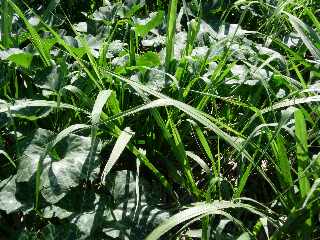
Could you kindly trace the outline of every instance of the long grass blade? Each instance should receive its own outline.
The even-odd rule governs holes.
[[[251,212],[260,216],[266,217],[267,216],[253,207],[247,204],[239,203],[235,203],[228,201],[215,201],[212,203],[199,203],[195,206],[191,207],[176,214],[165,221],[159,226],[155,229],[147,236],[146,240],[155,240],[159,239],[166,233],[171,229],[186,221],[191,220],[200,216],[203,217],[208,215],[223,214],[228,209],[243,208]]]
[[[169,9],[169,14],[167,24],[166,46],[166,51],[165,64],[166,72],[170,72],[170,65],[172,58],[174,50],[174,43],[176,26],[177,10],[177,8],[178,0],[170,0]]]
[[[16,168],[16,165],[12,158],[10,157],[8,153],[3,150],[0,150],[0,155],[4,155],[12,165],[12,166]]]
[[[103,109],[103,107],[109,98],[111,96],[112,92],[111,90],[104,90],[100,92],[97,97],[91,114],[92,123],[93,125],[97,125],[99,123],[101,114]]]
[[[112,151],[105,167],[102,173],[101,180],[102,183],[105,184],[105,181],[108,174],[119,158],[121,154],[126,147],[130,140],[134,135],[134,132],[131,131],[129,127],[128,127],[124,129],[118,138]]]
[[[303,200],[307,196],[310,190],[310,184],[308,178],[308,177],[303,174],[304,169],[307,167],[309,159],[308,152],[308,142],[307,144],[308,134],[306,128],[306,124],[302,110],[298,109],[299,110],[296,110],[294,114],[295,118],[295,129],[297,158],[298,168],[299,186],[300,190],[300,194]]]
[[[199,156],[194,153],[190,151],[186,151],[186,155],[192,159],[199,164],[204,171],[209,175],[211,174],[210,168],[209,167],[204,160],[199,157]]]
[[[320,52],[319,48],[316,47],[314,43],[319,43],[320,41],[320,39],[317,34],[312,28],[307,25],[302,21],[298,18],[288,13],[285,13],[288,15],[289,19],[290,22],[301,38],[302,40],[309,50],[314,57],[315,59],[320,60]]]
[[[6,0],[17,14],[23,21],[26,27],[30,34],[30,38],[32,42],[37,49],[40,54],[40,56],[45,66],[50,66],[51,64],[51,58],[50,54],[46,49],[41,38],[34,27],[30,24],[28,20],[18,6],[11,0]]]
[[[63,139],[68,136],[70,135],[70,134],[83,129],[89,129],[90,127],[90,125],[84,124],[74,124],[63,130],[56,136],[51,145],[51,147],[53,147]]]

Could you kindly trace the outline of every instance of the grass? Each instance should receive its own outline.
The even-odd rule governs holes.
[[[320,44],[319,4],[315,1],[230,1],[226,3],[206,1],[176,1],[151,3],[119,1],[91,4],[85,15],[66,15],[64,7],[59,1],[35,2],[29,6],[14,0],[3,0],[1,4],[0,101],[0,235],[7,239],[271,239],[316,239],[319,235],[319,172],[320,168],[319,141],[319,84]],[[84,19],[80,24],[74,19]]]

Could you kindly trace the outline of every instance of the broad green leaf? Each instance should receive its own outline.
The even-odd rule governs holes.
[[[105,20],[109,21],[113,19],[114,16],[117,12],[118,5],[116,4],[112,4],[108,1],[106,1],[106,5],[99,8],[100,9],[95,10],[93,14],[92,15],[92,19],[97,21],[101,21]]]
[[[115,41],[110,42],[108,46],[107,47],[106,57],[108,58],[112,58],[116,57],[120,53],[124,51],[125,51],[125,46],[126,48],[127,44],[122,42],[123,41],[117,40],[113,40]]]
[[[44,45],[41,38],[34,27],[31,25],[26,17],[19,7],[11,0],[7,0],[7,1],[9,4],[17,14],[23,21],[26,26],[26,27],[30,34],[30,39],[34,46],[36,47],[40,54],[41,58],[46,66],[50,66],[51,64],[51,57],[49,52]]]
[[[41,171],[39,190],[44,198],[51,203],[56,203],[65,196],[69,189],[78,185],[82,179],[87,179],[86,171],[89,168],[94,170],[90,174],[91,181],[97,177],[98,165],[97,154],[100,150],[99,146],[94,156],[94,160],[91,164],[93,165],[88,167],[88,157],[90,150],[91,139],[87,137],[79,136],[72,134],[66,136],[58,143],[55,139],[56,145],[53,147],[48,149],[48,144],[50,147],[51,141],[54,137],[53,133],[43,129],[38,129],[35,133],[25,140],[21,145],[23,150],[22,155],[19,160],[19,164],[18,168],[17,177],[17,182],[29,182],[36,173],[38,168],[39,161],[42,161],[43,168]],[[43,156],[47,151],[47,155]],[[59,137],[61,140],[61,133]]]
[[[148,233],[155,227],[159,225],[162,221],[170,216],[168,211],[163,210],[157,206],[160,202],[160,198],[161,194],[160,189],[160,185],[155,182],[152,183],[147,181],[142,176],[139,180],[140,194],[140,201],[137,200],[135,177],[131,171],[121,171],[114,173],[110,173],[105,181],[109,183],[109,190],[115,201],[116,206],[117,206],[113,212],[115,216],[111,225],[105,227],[105,233],[110,236],[116,238],[122,235],[126,239],[144,239]],[[129,235],[125,236],[124,232],[130,233]],[[116,220],[119,224],[114,224]]]
[[[7,59],[10,61],[15,63],[16,65],[21,66],[25,68],[29,68],[31,64],[33,56],[32,54],[27,52],[23,52],[23,53],[14,54],[8,57]]]
[[[164,11],[160,11],[154,14],[149,14],[151,15],[150,19],[151,18],[148,22],[142,25],[143,24],[136,24],[134,28],[135,31],[137,35],[142,37],[146,36],[146,35],[149,31],[153,29],[162,23],[164,16]]]
[[[43,22],[42,22],[46,28],[47,29],[49,30],[54,37],[55,41],[62,46],[64,46],[62,47],[68,51],[68,52],[77,62],[83,69],[87,74],[90,79],[98,89],[102,90],[103,89],[100,82],[98,82],[86,65],[83,62],[79,56],[79,51],[75,51],[75,48],[71,46],[51,27],[47,24]],[[85,45],[85,46],[84,50],[81,49],[80,53],[83,54],[83,51],[90,55],[90,58],[94,64],[94,59],[92,59],[91,53],[87,43],[86,42],[86,41],[81,38],[80,38]]]
[[[142,55],[136,57],[136,65],[139,66],[143,66],[152,67],[159,66],[160,64],[160,58],[158,54],[157,53],[148,51]]]
[[[33,55],[30,53],[22,50],[18,48],[10,48],[2,51],[0,51],[0,59],[3,60],[7,60],[12,62],[19,66],[21,66],[28,69],[32,61]]]
[[[236,239],[239,240],[250,240],[251,238],[249,234],[249,233],[246,232],[242,234]]]
[[[93,103],[91,99],[89,99],[89,98],[82,90],[75,86],[71,85],[67,85],[65,86],[61,89],[59,90],[62,92],[67,92],[67,91],[71,93],[72,93],[77,96],[79,100],[83,101],[86,105],[91,106],[93,105]]]
[[[36,74],[34,79],[35,81],[35,85],[40,88],[42,89],[46,89],[52,91],[57,92],[66,84],[68,72],[70,70],[64,58],[60,58],[62,59],[57,59],[51,66],[47,67],[41,71],[39,69]]]
[[[8,214],[18,210],[18,209],[22,207],[22,203],[16,199],[16,176],[12,176],[0,182],[0,209],[4,211]]]
[[[68,228],[62,229],[65,235],[74,236],[76,233],[78,237],[86,238],[87,237],[96,237],[95,233],[104,233],[103,237],[120,238],[128,240],[144,238],[153,228],[160,224],[160,222],[169,217],[170,213],[158,207],[162,194],[160,186],[157,182],[150,182],[142,176],[139,178],[139,188],[140,196],[137,195],[136,184],[137,175],[130,171],[125,170],[123,171],[111,172],[106,178],[107,185],[103,187],[103,191],[108,192],[108,197],[100,195],[89,189],[84,192],[80,187],[69,191],[67,195],[56,204],[45,207],[44,212],[44,218],[49,219],[55,217],[69,222]],[[54,225],[57,227],[61,225]]]

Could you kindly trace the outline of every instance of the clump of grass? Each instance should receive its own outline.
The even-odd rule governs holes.
[[[3,76],[0,80],[0,226],[0,233],[13,238],[42,238],[103,239],[108,238],[135,239],[312,239],[319,235],[319,181],[320,157],[318,149],[319,139],[319,49],[320,27],[316,2],[280,1],[273,3],[266,2],[236,1],[231,5],[193,1],[170,0],[167,12],[163,12],[163,4],[157,3],[159,11],[151,13],[144,2],[105,2],[104,6],[86,14],[87,22],[73,23],[64,13],[63,7],[54,1],[37,9],[8,0],[1,1],[1,37],[0,66]],[[13,220],[18,227],[18,232],[10,226]],[[54,12],[60,13],[60,18],[49,14]],[[252,24],[253,20],[258,21],[257,27]]]

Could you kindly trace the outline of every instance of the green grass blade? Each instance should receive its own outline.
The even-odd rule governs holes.
[[[178,158],[180,161],[181,166],[183,170],[190,189],[195,196],[199,196],[199,191],[194,180],[192,172],[187,156],[186,152],[184,148],[184,145],[182,141],[179,133],[175,125],[169,117],[169,123],[171,128],[176,150],[177,150]]]
[[[309,161],[308,150],[308,135],[306,127],[306,124],[303,113],[299,108],[298,110],[296,110],[294,114],[295,120],[295,125],[296,147],[297,160],[298,168],[298,172],[299,182],[300,194],[302,198],[302,199],[306,198],[310,190],[310,184],[308,178],[308,177],[303,174],[304,169],[307,167]]]
[[[259,211],[253,207],[247,204],[239,203],[235,203],[228,201],[215,201],[211,203],[198,203],[194,206],[180,212],[174,215],[165,221],[159,226],[155,229],[147,236],[146,240],[155,240],[159,239],[166,233],[173,228],[186,221],[189,221],[200,217],[205,217],[205,216],[218,214],[219,215],[226,213],[227,208],[228,209],[243,208],[253,213],[263,217],[267,217],[264,213]]]
[[[103,89],[102,84],[101,82],[97,81],[96,77],[92,74],[86,65],[77,54],[76,50],[78,49],[76,48],[74,48],[68,45],[65,41],[54,29],[44,22],[42,20],[42,23],[51,33],[54,37],[58,44],[59,44],[66,49],[69,54],[75,59],[87,74],[89,78],[99,90],[102,90]],[[94,65],[94,68],[97,69],[97,67],[98,66]],[[86,53],[90,50],[86,49]],[[90,53],[89,51],[89,56],[91,56]],[[83,43],[86,44],[86,42]],[[100,76],[99,74],[98,77]]]
[[[105,184],[105,181],[106,177],[119,158],[121,154],[126,147],[130,140],[134,135],[134,132],[131,131],[129,127],[128,127],[123,130],[118,138],[112,151],[105,167],[102,173],[101,180],[102,183]]]
[[[242,192],[243,192],[245,185],[246,184],[249,177],[253,168],[254,164],[252,161],[251,161],[248,166],[247,166],[245,171],[242,176],[241,176],[236,190],[234,194],[234,198],[238,198],[240,197]]]
[[[51,145],[51,147],[53,147],[59,142],[70,134],[83,129],[89,129],[90,127],[90,125],[84,124],[74,124],[63,130],[56,136]]]
[[[319,33],[320,31],[320,22],[312,11],[313,10],[311,10],[308,8],[306,8],[306,13],[312,21],[316,28]]]
[[[80,41],[84,48],[89,59],[90,65],[91,65],[98,80],[99,85],[100,89],[104,87],[103,82],[101,79],[100,74],[98,70],[98,65],[94,57],[91,52],[91,50],[87,41],[74,30],[74,31],[77,35],[77,36],[80,40]]]
[[[143,91],[156,97],[166,99],[171,103],[169,104],[179,109],[188,115],[195,120],[199,122],[214,132],[246,157],[250,161],[252,161],[252,158],[249,153],[245,150],[243,148],[237,141],[225,132],[221,130],[218,126],[208,119],[203,112],[189,105],[179,101],[173,99],[150,88],[142,84],[128,79],[120,76],[104,68],[100,68],[103,74],[111,75],[125,82],[135,89],[141,91]]]
[[[203,132],[196,122],[192,121],[194,120],[189,120],[189,121],[191,124],[193,129],[194,129],[197,136],[199,140],[201,145],[205,152],[208,158],[211,162],[212,164],[212,168],[214,173],[217,178],[218,176],[218,171],[219,167],[215,161],[209,145],[208,141],[207,141],[205,136]]]
[[[2,44],[5,48],[9,48],[11,44],[11,38],[10,36],[12,25],[13,12],[12,12],[11,8],[9,8],[8,2],[7,0],[3,0],[1,5],[2,5],[1,13],[2,11],[1,18],[1,40]]]
[[[258,112],[258,114],[263,114],[267,113],[284,108],[298,105],[306,103],[319,102],[320,102],[320,96],[311,96],[309,97],[304,97],[292,99],[287,99],[279,102],[269,107],[265,108]]]
[[[95,102],[91,115],[92,125],[96,125],[99,123],[101,114],[103,109],[103,107],[106,103],[110,96],[111,96],[112,92],[111,90],[102,90],[98,95]]]
[[[2,150],[0,150],[0,155],[4,155],[13,166],[14,167],[16,168],[16,165],[12,158],[10,157],[8,153]]]
[[[165,64],[166,72],[170,72],[170,64],[173,56],[174,48],[174,43],[176,26],[177,10],[177,8],[178,0],[170,0],[169,9],[169,14],[167,24],[166,44],[166,51]]]
[[[318,43],[320,42],[320,38],[318,37],[317,33],[315,33],[313,29],[307,25],[298,18],[288,13],[285,13],[289,16],[289,21],[293,27],[297,32],[301,38],[303,42],[315,58],[315,59],[320,60],[320,49],[313,43]]]
[[[276,158],[279,169],[279,173],[281,176],[280,181],[284,189],[291,187],[293,184],[293,182],[291,174],[291,164],[288,158],[287,154],[287,150],[284,144],[285,141],[281,135],[279,135],[274,143],[275,150],[276,154]]]
[[[159,180],[160,182],[167,190],[172,191],[172,187],[164,175],[152,164],[143,152],[138,149],[133,145],[129,143],[128,143],[126,147],[152,172]]]
[[[130,37],[129,52],[129,56],[130,66],[135,66],[136,64],[136,42],[135,31],[132,29],[130,29]]]
[[[315,180],[309,192],[307,197],[306,197],[304,202],[302,206],[302,208],[308,207],[307,206],[308,204],[317,190],[318,188],[319,190],[320,182],[320,178],[319,178]]]
[[[50,66],[51,64],[51,57],[49,52],[45,50],[47,49],[46,48],[43,43],[41,38],[35,29],[29,22],[28,20],[18,6],[11,0],[6,0],[10,5],[12,8],[23,21],[26,27],[30,34],[30,39],[33,44],[40,54],[40,56],[45,66]]]
[[[18,111],[21,109],[32,107],[43,107],[60,108],[69,109],[82,112],[88,114],[89,114],[86,110],[76,107],[70,104],[62,103],[59,104],[55,101],[37,100],[27,99],[25,100],[18,100],[14,103],[10,105],[9,104],[11,112],[12,111]],[[8,109],[7,105],[4,105],[0,104],[0,113],[7,112],[8,112]]]
[[[186,151],[186,155],[192,159],[199,164],[204,171],[209,175],[211,174],[210,168],[209,167],[204,160],[199,157],[199,156],[194,153],[190,151]]]

